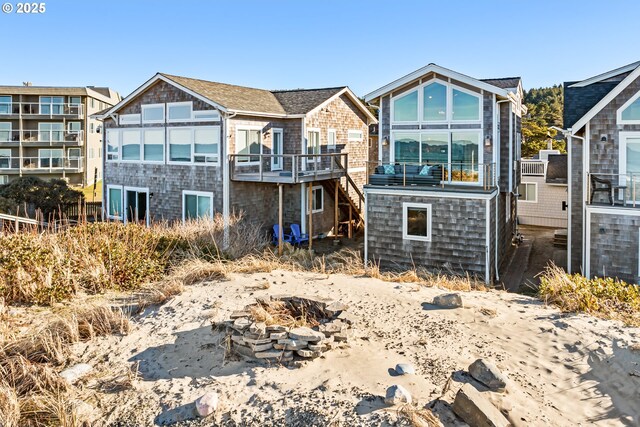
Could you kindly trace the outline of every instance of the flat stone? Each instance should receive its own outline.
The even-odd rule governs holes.
[[[277,350],[271,349],[273,350],[264,351],[260,351],[255,353],[255,357],[259,359],[268,359],[272,358],[275,359],[279,358],[283,356],[285,352],[281,350]]]
[[[345,311],[342,311],[336,318],[350,325],[355,325],[356,321],[355,317],[351,314]]]
[[[231,339],[234,343],[242,344],[240,345],[245,345],[246,343],[242,335],[233,335],[232,334]]]
[[[246,336],[242,338],[247,344],[251,344],[256,345],[271,343],[272,342],[270,338],[255,339],[247,338]]]
[[[252,324],[251,320],[245,317],[240,317],[235,319],[232,326],[235,329],[240,331],[244,331],[246,329]]]
[[[344,333],[340,333],[338,334],[334,334],[333,337],[336,342],[346,342],[348,339],[348,334]]]
[[[212,414],[217,410],[218,404],[218,397],[217,393],[213,392],[208,392],[201,396],[195,401],[195,405],[197,414],[201,417],[206,417]]]
[[[433,305],[436,305],[440,307],[449,308],[456,308],[463,307],[463,303],[460,294],[454,293],[446,294],[435,296],[433,300]]]
[[[319,308],[323,309],[330,303],[334,301],[330,299],[317,296],[303,296],[301,297],[293,297],[292,299],[297,302],[304,303],[306,303],[304,302],[316,304]]]
[[[472,377],[494,391],[502,392],[505,391],[507,383],[507,377],[499,371],[495,365],[483,359],[478,359],[469,366],[468,370]]]
[[[78,364],[61,371],[59,375],[70,384],[74,384],[83,377],[85,376],[93,370],[92,366],[88,364]]]
[[[511,424],[491,402],[470,384],[466,383],[457,393],[453,404],[453,412],[471,426],[504,427],[512,426]]]
[[[415,369],[413,365],[405,363],[401,363],[396,365],[395,370],[398,375],[415,375]]]
[[[314,351],[302,349],[303,350],[297,350],[295,353],[301,357],[306,358],[315,358],[320,356],[321,352]]]
[[[274,349],[280,350],[284,350],[286,346],[283,344],[274,343],[273,346]]]
[[[247,346],[236,344],[234,344],[231,348],[234,352],[238,354],[243,356],[252,358],[255,356],[255,352],[250,348]]]
[[[291,342],[287,344],[285,344],[285,349],[288,350],[296,350],[303,349],[307,348],[309,342],[297,340],[291,340]]]
[[[286,339],[288,337],[288,333],[286,332],[272,332],[269,337],[272,340]]]
[[[242,317],[247,318],[251,315],[249,311],[241,310],[243,311],[235,311],[231,313],[230,318],[231,319],[244,318]]]
[[[385,403],[389,405],[396,405],[401,403],[410,404],[412,400],[411,394],[405,388],[400,385],[394,385],[386,389]]]
[[[325,334],[325,336],[331,336],[331,335],[343,332],[348,326],[340,320],[335,320],[331,322],[329,322],[319,326],[319,331]]]
[[[249,348],[253,350],[255,352],[263,352],[268,350],[273,349],[273,345],[270,341],[269,343],[261,344],[249,345]]]
[[[326,305],[326,306],[324,310],[331,316],[333,316],[340,312],[341,312],[348,309],[349,307],[345,304],[339,301],[334,301]]]
[[[258,322],[260,323],[252,323],[249,327],[249,332],[256,335],[262,336],[266,335],[266,324],[262,322]]]
[[[313,330],[307,327],[300,327],[289,330],[289,337],[295,340],[300,340],[312,342],[318,342],[326,336],[324,334]]]
[[[281,325],[270,325],[266,327],[266,331],[269,332],[286,332],[290,329],[289,328]]]
[[[314,351],[318,351],[323,352],[327,350],[327,346],[323,344],[309,344],[308,347],[309,350]]]

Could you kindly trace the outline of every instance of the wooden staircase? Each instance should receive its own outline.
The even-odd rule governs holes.
[[[343,179],[346,181],[344,186],[339,179],[327,180],[323,180],[322,184],[328,195],[333,199],[337,190],[338,202],[337,208],[339,211],[339,225],[346,224],[347,234],[351,237],[353,230],[364,229],[364,196],[351,177],[347,174]],[[355,193],[355,201],[350,193]]]

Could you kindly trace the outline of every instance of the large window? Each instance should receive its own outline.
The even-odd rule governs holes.
[[[164,123],[164,104],[150,104],[148,105],[142,105],[142,123]]]
[[[122,187],[118,186],[107,186],[107,196],[108,214],[109,218],[116,219],[123,219],[123,191]]]
[[[258,163],[261,157],[255,155],[261,154],[261,131],[252,129],[238,129],[236,135],[236,154],[242,155],[241,157],[237,157],[236,161],[239,163]]]
[[[141,131],[137,129],[133,130],[123,130],[121,135],[122,153],[122,161],[133,161],[140,160],[141,135]]]
[[[640,124],[640,92],[639,92],[622,106],[618,111],[618,123],[635,124]]]
[[[476,131],[470,132],[451,132],[451,180],[463,182],[478,182],[479,165],[480,143],[480,134]]]
[[[4,96],[0,96],[0,114],[11,114],[12,112],[12,96],[6,96],[2,95]]]
[[[186,220],[202,218],[213,218],[213,193],[201,192],[183,191],[183,221]]]
[[[40,114],[46,115],[59,114],[64,114],[64,97],[57,97],[41,96],[40,99]]]
[[[420,163],[420,133],[394,133],[395,159],[396,162],[405,163]]]
[[[640,132],[620,132],[620,180],[619,184],[628,188],[627,195],[628,200],[634,199],[633,188],[640,186]],[[640,201],[640,191],[635,191],[635,202]]]
[[[312,189],[312,202],[311,206],[312,210],[312,213],[318,213],[323,212],[324,208],[324,192],[322,186],[313,186]],[[307,199],[307,213],[308,215],[309,204]],[[308,192],[304,192],[307,196],[308,199]]]
[[[62,142],[64,139],[64,123],[38,123],[38,141],[43,142]]]
[[[0,149],[0,168],[6,169],[11,168],[11,160],[12,154],[11,149]]]
[[[533,203],[537,202],[537,183],[532,183],[524,182],[519,185],[518,191],[519,195],[518,201],[521,202],[533,202]]]
[[[38,149],[39,164],[39,168],[63,168],[63,160],[64,153],[63,149]]]
[[[423,133],[421,136],[421,157],[420,159],[421,163],[434,164],[444,164],[448,163],[449,143],[449,133]]]
[[[119,117],[119,124],[122,125],[126,125],[135,124],[139,125],[141,120],[141,115],[139,114],[121,114]]]
[[[194,128],[194,162],[199,163],[216,163],[218,160],[218,142],[220,138],[220,131],[219,127],[209,127],[205,128]]]
[[[408,240],[431,241],[432,217],[430,204],[414,203],[403,203],[403,239]]]
[[[424,87],[423,92],[423,121],[447,121],[447,87],[441,83],[434,82]]]
[[[113,129],[106,129],[106,139],[107,161],[115,161],[119,160],[119,139],[120,131]]]
[[[332,150],[336,150],[337,146],[337,133],[336,129],[328,129],[327,140],[327,149]]]
[[[179,122],[190,121],[192,118],[192,102],[181,102],[177,103],[169,103],[167,106],[168,110],[167,121],[170,122]]]
[[[12,127],[10,122],[0,122],[0,142],[7,142],[11,140],[11,131]]]
[[[172,128],[168,130],[169,148],[169,160],[172,162],[191,162],[192,156],[192,149],[191,136],[192,132],[190,128]]]
[[[393,121],[400,122],[416,122],[418,119],[418,91],[417,90],[393,99]]]
[[[392,98],[391,118],[393,122],[399,123],[420,122],[432,123],[455,122],[471,122],[476,123],[481,121],[481,95],[470,90],[459,88],[442,81],[433,80],[418,88]]]
[[[143,158],[145,161],[162,162],[164,161],[164,156],[165,136],[164,129],[145,129],[143,132]]]

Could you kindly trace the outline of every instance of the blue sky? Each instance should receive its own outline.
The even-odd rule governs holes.
[[[245,1],[217,0],[127,0],[48,0],[43,15],[0,14],[0,29],[4,34],[0,72],[0,84],[19,84],[29,80],[35,85],[108,85],[126,95],[158,71],[223,82],[269,89],[305,88],[348,85],[359,95],[363,95],[403,75],[432,62],[478,78],[523,76],[525,88],[544,86],[588,77],[640,59],[638,48],[640,5],[639,1],[544,1],[496,0],[476,1],[280,0]]]

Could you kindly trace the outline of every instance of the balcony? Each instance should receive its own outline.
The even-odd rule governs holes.
[[[291,184],[325,180],[344,177],[347,173],[348,153],[336,153],[334,154],[313,154],[309,155],[295,154],[276,155],[268,154],[253,154],[249,155],[239,154],[229,155],[230,167],[230,178],[235,181],[279,183],[286,183]]]
[[[7,173],[12,172],[31,173],[50,173],[73,172],[84,172],[84,157],[0,157],[0,172]]]
[[[591,173],[587,173],[588,186],[587,205],[600,206],[608,206],[634,208],[640,207],[640,172],[635,172],[626,174],[613,174]]]
[[[547,162],[542,160],[522,159],[520,166],[522,176],[540,176],[544,177],[546,172],[546,168]]]
[[[0,144],[5,143],[20,143],[29,144],[34,146],[51,145],[78,145],[80,146],[84,144],[84,131],[49,131],[27,130],[17,131],[0,131]]]
[[[34,118],[56,118],[60,117],[79,118],[84,118],[83,104],[74,103],[51,103],[29,102],[2,102],[0,105],[0,118],[7,117],[34,116]]]
[[[368,168],[368,184],[376,186],[401,187],[423,187],[430,190],[461,191],[492,191],[496,186],[496,163],[486,163],[482,164],[461,162],[441,163],[392,163],[370,162]]]

